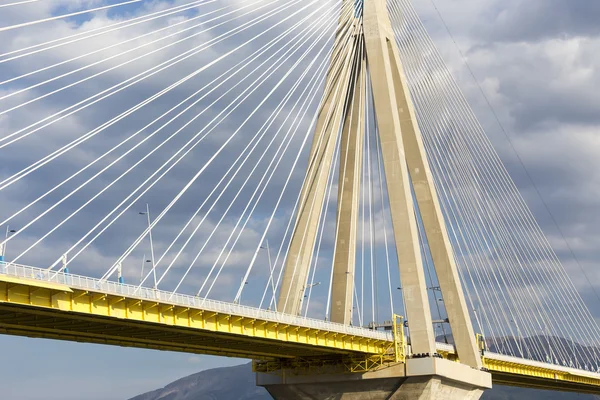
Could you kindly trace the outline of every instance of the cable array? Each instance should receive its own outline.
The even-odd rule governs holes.
[[[477,330],[485,334],[491,348],[502,353],[579,368],[598,370],[598,326],[584,303],[482,128],[409,1],[395,0],[388,3],[396,38],[402,57],[418,119],[460,272]]]
[[[103,279],[122,274],[127,278],[142,274],[140,285],[209,293],[232,274],[230,264],[240,246],[244,246],[243,233],[253,229],[254,214],[266,212],[274,193],[286,194],[281,177],[302,158],[298,140],[311,132],[305,118],[313,114],[328,66],[331,43],[341,13],[336,2],[254,1],[213,6],[210,10],[189,15],[209,6],[215,1],[194,1],[80,33],[15,50],[1,52],[0,65],[5,66],[116,31],[178,15],[188,16],[145,33],[86,52],[69,54],[68,58],[5,79],[0,85],[11,89],[0,96],[0,107],[7,118],[56,98],[58,107],[36,119],[26,119],[26,126],[3,131],[0,137],[1,152],[29,147],[33,136],[52,137],[60,126],[84,113],[104,108],[108,101],[151,86],[159,89],[124,107],[95,127],[60,140],[45,153],[35,152],[1,175],[0,191],[16,196],[23,181],[33,182],[82,151],[90,152],[90,158],[60,171],[24,201],[5,209],[0,219],[18,230],[1,241],[4,256],[8,247],[11,261],[27,263],[49,243],[54,246],[45,256],[55,255],[48,269],[59,271],[76,269],[92,255],[107,252],[106,261],[113,257]],[[220,244],[211,240],[229,229],[228,239],[205,277],[194,290],[187,275],[194,269],[204,270],[206,253]],[[150,203],[153,219],[146,210],[149,223],[131,243],[131,231],[120,233],[144,203]],[[190,61],[219,46],[226,49],[161,87],[165,72],[190,65]],[[142,73],[133,72],[111,85],[89,85],[131,65],[142,65]],[[117,231],[127,244],[119,256],[105,245]],[[75,96],[69,105],[61,95],[93,86],[101,89],[86,92],[87,98]],[[182,221],[182,202],[190,203],[190,196],[201,199],[194,207],[195,212]],[[158,189],[172,179],[185,181],[173,194]],[[227,171],[215,186],[213,163],[219,168],[225,163]],[[160,56],[164,59],[144,70],[144,58]],[[139,259],[143,253],[152,254],[150,268],[143,261],[140,273]],[[130,122],[144,112],[151,117],[136,125]],[[205,160],[190,169],[191,160],[209,154]],[[282,211],[275,205],[272,218],[281,218]],[[274,272],[270,270],[271,289],[276,292]],[[226,224],[231,217],[239,219],[233,228]],[[206,33],[212,35],[207,40],[192,42]],[[297,154],[296,163],[289,164],[290,154]],[[168,240],[161,229],[174,231]],[[264,274],[263,264],[258,266],[258,275]],[[153,234],[153,249],[146,248]],[[351,9],[342,14],[349,20]],[[258,120],[263,125],[255,131]]]

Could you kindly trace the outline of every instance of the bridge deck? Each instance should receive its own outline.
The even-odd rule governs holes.
[[[483,358],[484,367],[492,374],[493,384],[552,390],[585,393],[600,394],[600,377],[599,373],[530,360],[491,352],[485,352]],[[437,343],[437,351],[446,358],[455,359],[455,350],[452,345]]]
[[[317,320],[292,316],[233,304],[110,282],[79,276],[52,272],[32,267],[2,264],[0,268],[0,333],[158,349],[259,359],[321,356],[332,354],[380,354],[390,347],[391,334]]]
[[[0,264],[0,333],[14,335],[195,353],[220,355],[265,360],[335,357],[367,357],[385,354],[394,345],[392,333],[347,326],[323,321],[286,315],[270,311],[150,289],[61,273],[57,274],[36,268],[10,264]],[[600,394],[600,374],[591,372],[486,352],[483,359],[495,383],[509,385]],[[454,347],[438,343],[438,352],[448,359],[455,359]]]

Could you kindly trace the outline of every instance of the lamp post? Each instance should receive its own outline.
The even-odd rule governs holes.
[[[122,264],[120,261],[117,266],[117,270],[118,282],[119,284],[123,284],[124,282],[124,280],[122,276]]]
[[[316,282],[314,283],[308,284],[303,286],[301,290],[303,291],[301,293],[302,295],[300,299],[300,305],[299,310],[300,308],[300,313],[302,312],[303,302],[304,298],[308,296],[304,294],[307,289],[317,286],[321,284],[321,282]],[[328,316],[326,316],[326,321],[328,318]]]
[[[0,262],[4,262],[6,257],[7,245],[7,241],[11,233],[16,233],[16,230],[11,230],[7,224],[5,236],[5,240],[3,245],[0,249]]]
[[[155,260],[153,244],[151,225],[151,220],[149,208],[149,204],[147,202],[146,207],[146,211],[144,212],[139,212],[140,215],[146,215],[147,217],[149,236],[151,255],[152,268],[154,284],[154,289],[158,288],[157,287],[157,282],[155,264]]]
[[[272,290],[274,296],[275,290],[273,273],[273,269],[270,252],[269,243],[267,239],[266,241],[266,247],[261,246],[260,249],[266,250],[267,251],[269,267],[270,274],[270,278],[269,279],[271,283]]]
[[[243,285],[247,285],[248,283],[248,281],[243,281],[244,280],[244,277],[242,277],[241,280],[241,285],[242,283],[243,282]],[[241,292],[238,300],[238,304],[242,305],[241,304],[242,298],[241,296]]]
[[[145,263],[150,263],[153,261],[146,259],[146,255],[144,254],[142,258],[141,271],[140,281],[140,285],[142,284],[144,276],[144,271]]]

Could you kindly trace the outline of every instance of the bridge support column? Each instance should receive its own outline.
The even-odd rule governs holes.
[[[420,358],[407,360],[406,364],[398,364],[363,373],[337,373],[334,368],[328,369],[320,369],[312,374],[296,374],[291,370],[283,370],[276,373],[257,373],[257,385],[265,387],[275,400],[421,400],[476,400],[480,398],[484,390],[491,388],[491,374],[455,362],[437,358]]]

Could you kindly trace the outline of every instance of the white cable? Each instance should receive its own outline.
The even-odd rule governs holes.
[[[262,140],[268,129],[275,120],[280,111],[282,110],[292,92],[289,92],[286,97],[258,131],[255,136],[242,152],[240,156],[246,152],[246,150],[260,133],[260,136],[237,169],[228,183],[223,189],[218,197],[214,200],[213,204],[205,214],[201,221],[197,225],[193,232],[189,236],[186,242],[175,256],[160,278],[161,281],[166,274],[172,267],[183,250],[216,204],[221,196],[248,159],[258,144],[259,141]],[[263,153],[258,160],[254,162],[254,166],[225,211],[222,214],[220,219],[215,225],[209,237],[205,239],[203,245],[175,288],[174,292],[176,292],[206,246],[231,208],[265,155],[269,148],[274,142],[285,122],[284,120],[280,128],[272,138]],[[204,282],[204,283],[199,292],[203,289],[207,281],[216,265],[215,263]],[[218,262],[229,240],[228,239],[216,261]],[[300,81],[297,81],[294,85],[291,90],[295,90]],[[289,56],[287,53],[283,56],[287,56],[282,64],[294,53],[292,52]],[[243,214],[252,201],[250,200],[242,213]],[[284,142],[282,142],[276,152],[277,155]],[[252,196],[253,197],[261,183],[258,183],[255,192]],[[231,233],[233,234],[237,228],[237,223],[236,226]],[[307,41],[305,40],[298,45],[300,46]],[[270,167],[271,164],[268,165],[267,172]],[[286,141],[287,136],[282,140]],[[271,163],[275,160],[273,159]],[[236,160],[234,164],[238,161]]]
[[[164,252],[156,264],[159,264],[163,258],[169,251],[175,243],[191,223],[218,187],[225,179],[229,173],[235,166],[245,152],[249,147],[251,143],[249,143],[230,167],[223,175],[220,181],[216,184],[214,189],[205,199],[202,204],[198,207],[195,213],[191,216],[186,224],[182,228],[178,234]],[[293,38],[288,40],[285,45],[285,46],[273,53],[252,71],[246,75],[232,89],[236,87],[261,67],[267,63],[281,51],[286,48],[289,44],[294,42],[300,36],[306,36],[306,32],[312,29],[312,25],[308,25],[299,33]],[[270,48],[277,42],[282,40],[297,27],[302,26],[304,21],[310,17],[305,17],[273,41],[267,46],[265,45],[261,52],[257,52],[254,58],[255,58],[262,54]],[[231,178],[223,190],[227,188],[239,170],[240,166]],[[184,248],[193,235],[192,233],[182,248]],[[178,258],[177,254],[174,258]],[[252,84],[247,86],[252,86]]]
[[[42,23],[60,19],[63,19],[75,16],[94,12],[125,5],[135,3],[142,1],[143,0],[130,0],[125,2],[109,5],[99,7],[91,9],[80,11],[62,15],[55,16],[39,20],[3,27],[0,27],[0,32],[2,32],[15,29]]]
[[[586,326],[587,326],[587,325],[586,324]]]
[[[131,166],[117,178],[107,185],[93,197],[50,231],[18,256],[12,261],[14,262],[44,239],[91,202],[107,190],[123,177],[160,148],[165,142],[156,147],[145,155],[144,157]],[[29,222],[15,234],[11,236],[2,243],[3,244],[13,239],[34,223],[74,194],[77,191],[72,192],[50,207]],[[209,63],[193,74],[196,74],[209,67],[231,54],[256,38],[254,38],[249,41],[244,43],[236,48]],[[84,186],[111,166],[121,158],[118,158],[95,175],[79,186],[77,190]],[[194,118],[178,130],[175,134],[170,136],[169,140],[194,121]],[[68,262],[72,262],[81,251],[74,256],[71,256]],[[66,252],[68,253],[81,242],[79,241]],[[61,261],[58,260],[48,268],[51,269]],[[0,189],[4,188],[0,185]]]
[[[271,168],[274,159],[271,162],[267,167],[267,171],[271,169],[271,173],[263,187],[247,217],[227,255],[223,261],[220,268],[207,292],[205,297],[208,297],[227,261],[251,217],[270,182],[289,147],[291,140],[290,140],[278,159],[276,164]],[[292,90],[296,89],[301,81],[310,70],[318,58],[318,55],[316,56],[305,70],[301,77],[294,86],[295,86]],[[264,175],[260,182],[259,182],[246,207],[242,212],[238,225],[252,201],[262,183]],[[232,230],[230,237],[223,247],[222,252],[226,248],[230,238],[231,238],[237,229],[237,225]],[[327,61],[325,58],[321,63],[317,71],[324,69],[325,65],[327,65]],[[292,123],[296,128],[294,134],[297,132],[299,126],[297,123],[297,115],[295,119]],[[259,248],[266,235],[267,229],[263,234],[259,243]],[[272,214],[274,216],[279,205],[279,201],[275,206],[274,210]],[[299,63],[308,55],[309,49],[302,57],[299,61]],[[300,99],[309,86],[305,86],[303,91],[300,95]],[[244,277],[246,283],[249,275],[249,270]],[[325,43],[318,54],[319,54],[327,47]],[[289,100],[289,96],[282,104],[282,107]],[[255,260],[257,253],[255,253],[254,258],[251,262],[251,266]],[[235,301],[240,301],[242,291],[240,291],[240,296]],[[277,117],[277,114],[271,122],[274,122]],[[282,199],[284,191],[282,189],[281,197]],[[217,262],[219,261],[221,254],[217,258]],[[241,288],[243,292],[245,284]],[[283,121],[282,126],[287,122]],[[321,35],[327,31],[323,31]],[[295,169],[293,166],[291,170]],[[313,81],[315,80],[313,75]]]
[[[251,118],[281,84],[284,81],[280,80],[270,91],[266,97],[262,99],[259,103],[245,119],[241,124],[208,160],[184,187],[180,191],[160,214],[155,219],[151,227],[146,230],[148,230],[158,223],[180,198],[224,149],[233,139],[239,133],[241,129]],[[134,243],[119,259],[107,273],[103,276],[103,280],[110,276],[116,270],[118,263],[129,255],[133,249],[139,242],[141,237],[145,236],[145,232]],[[279,24],[286,22],[291,17],[307,8],[315,2],[308,4],[271,27],[269,29],[273,28]],[[262,34],[268,32],[267,28]],[[253,92],[258,87],[254,87],[252,91]],[[290,72],[288,71],[286,78]],[[211,131],[215,128],[214,126]]]
[[[165,127],[203,99],[227,81],[231,79],[243,69],[248,64],[269,49],[276,43],[280,41],[296,27],[300,24],[296,24],[285,32],[231,68],[213,80],[145,126],[127,138],[63,181],[52,188],[32,202],[22,208],[0,223],[2,225],[6,223],[78,175],[127,142],[146,130],[149,127],[175,109],[186,102],[226,75],[227,78],[198,99],[188,106],[174,117],[150,134],[146,136],[125,153],[116,159],[87,181],[71,192],[71,195],[92,180],[152,137]],[[183,83],[206,68],[202,68],[184,78],[117,117],[118,118],[128,116],[130,111],[140,109],[135,107],[147,104],[173,88]],[[168,141],[202,114],[199,114],[167,139],[146,154],[148,156],[154,153]],[[251,72],[239,81],[234,87],[238,86],[254,72],[258,67]],[[119,120],[115,118],[108,122],[111,124]],[[101,130],[110,125],[102,124]],[[79,139],[87,140],[86,135]],[[235,72],[228,76],[227,75],[231,71]],[[228,93],[234,88],[230,88],[226,93]],[[91,132],[98,133],[98,130]],[[0,191],[3,187],[0,184]],[[262,65],[267,61],[263,61]],[[276,52],[269,59],[274,56]]]
[[[84,205],[79,208],[68,217],[56,226],[50,231],[45,235],[37,241],[20,255],[18,256],[20,257],[23,255],[33,247],[43,240],[46,237],[57,229],[69,219],[77,213],[84,207],[106,190],[111,185],[115,183],[113,182],[107,187],[103,189],[91,199],[87,201]],[[213,60],[213,62],[209,65],[211,65],[221,59],[231,54],[240,48],[251,42],[253,40],[257,38],[255,37],[244,43],[240,45],[234,49],[223,55],[217,59]],[[289,16],[278,23],[272,26],[260,34],[261,35],[265,34],[271,29],[272,29],[280,24],[284,23],[288,19],[292,17],[297,13],[301,11],[307,7],[303,7],[302,9],[293,13]],[[73,246],[70,248],[72,249],[80,243],[82,239],[83,239],[88,236],[91,232],[91,231],[89,232]],[[116,208],[115,210],[105,217],[102,220],[99,224],[106,220],[112,213],[116,211]],[[159,172],[157,170],[152,176],[145,181],[144,184],[149,181],[150,178],[151,178]],[[160,218],[156,218],[153,224],[154,226],[160,219]],[[151,186],[155,184],[156,182],[153,183],[153,184],[144,191],[144,193],[151,188]],[[162,176],[172,168],[175,164],[170,167],[169,168]],[[70,257],[69,263],[70,262],[76,257],[72,256],[74,257]],[[55,262],[51,267],[51,268],[59,263]],[[167,163],[175,157],[176,156],[172,156]],[[95,228],[99,225],[97,224],[92,230],[97,229]],[[184,154],[188,154],[187,153],[192,150],[190,149]],[[128,197],[125,201],[133,195],[133,194],[129,196]],[[280,12],[286,9],[284,8],[280,10]],[[14,238],[15,235],[14,235],[10,238]],[[202,131],[196,136],[197,137]],[[222,114],[220,112],[219,116]],[[217,117],[215,117],[214,121]],[[80,254],[81,250],[80,252],[77,254]],[[166,165],[166,162],[165,164],[162,165]],[[180,151],[182,151],[181,148]]]
[[[592,326],[597,326],[594,324],[590,325],[586,324],[584,325],[584,329],[588,330],[589,328],[587,327]],[[512,231],[519,235],[520,230],[514,230]],[[462,118],[458,120],[460,121],[461,125],[465,118]],[[505,233],[504,235],[503,233],[503,237],[507,238],[505,239],[501,239],[504,240],[508,239],[508,238]],[[527,271],[526,273],[525,271],[525,275],[522,275],[525,277],[529,276]],[[532,275],[533,279],[539,279],[535,277],[537,276],[536,275]],[[576,324],[580,326],[579,321],[575,321]],[[463,100],[464,99],[460,98],[460,102],[463,102]],[[466,118],[472,118],[472,116],[470,115]],[[475,130],[480,129],[479,125]],[[452,81],[452,86],[456,85],[453,82]],[[525,240],[523,243],[527,244],[527,242]],[[533,316],[536,318],[537,318],[537,314]],[[547,266],[547,263],[542,263],[542,265],[546,264]],[[537,249],[534,247],[532,247],[532,249]],[[456,104],[456,102],[455,102],[451,104]],[[526,237],[522,236],[523,239],[522,240]],[[544,313],[541,315],[545,315],[545,311]],[[571,325],[569,324],[563,324],[566,325]],[[514,221],[510,223],[512,224]],[[511,197],[508,198],[511,199]],[[485,144],[484,147],[485,149]],[[491,156],[494,157],[496,156]],[[489,158],[492,159],[494,158]],[[500,214],[495,214],[498,215]]]
[[[210,31],[215,28],[226,24],[230,22],[252,13],[265,6],[278,2],[274,1],[258,7],[258,8],[238,15],[240,9],[248,7],[262,2],[264,0],[258,0],[248,5],[234,10],[210,19],[199,25],[203,25],[209,22],[215,21],[231,14],[235,14],[236,16],[228,20],[216,24],[178,40],[130,59],[91,75],[34,98],[20,103],[7,109],[0,111],[0,116],[63,91],[138,60]],[[113,55],[41,82],[36,83],[25,88],[13,91],[0,97],[0,101],[28,91],[89,68],[135,50],[163,39],[163,37],[131,49],[119,54]],[[175,57],[149,69],[121,83],[121,84],[153,70],[174,59],[181,58],[178,62],[190,57],[190,52],[193,55],[197,54],[199,48],[203,50],[209,47],[208,44],[224,37],[230,37],[238,31],[246,30],[242,27],[253,23],[253,21],[249,21],[238,26],[191,49],[185,51],[179,54]],[[210,14],[232,7],[228,6],[209,13]],[[0,142],[4,141],[13,135],[8,135],[0,139]],[[178,34],[176,33],[165,36],[168,37]]]
[[[260,242],[262,242],[267,233],[274,218],[275,211],[276,211],[280,203],[288,183],[291,176],[291,171],[289,176],[288,174],[288,179],[286,182],[277,202],[275,209],[271,215],[264,231]],[[253,257],[244,277],[244,280],[247,280],[256,259],[256,251]],[[238,300],[243,290],[243,285],[241,285],[236,296],[236,300]],[[294,162],[294,167],[298,160],[298,156]],[[307,137],[303,140],[306,141]],[[306,285],[306,282],[303,284]],[[284,306],[285,309],[285,303]],[[312,208],[311,211],[312,213]],[[287,298],[286,301],[287,303]]]
[[[37,162],[6,179],[0,182],[0,190],[13,183],[44,165],[48,162],[63,154],[67,151],[71,149],[73,144],[77,145],[80,143],[76,140],[56,151],[50,155],[45,157]],[[259,37],[266,32],[262,32],[262,33],[254,37],[221,56],[213,60],[209,63],[204,66],[200,69],[196,71],[196,75],[197,74],[207,69],[213,65],[235,52]],[[94,130],[83,136],[80,140],[85,140],[89,139],[90,135],[94,135],[98,133],[98,131]],[[118,117],[114,118],[109,123],[111,124],[128,115],[126,112]],[[22,138],[31,134],[46,126],[50,125],[47,124],[21,137]],[[75,112],[72,112],[52,122],[55,122]],[[267,18],[269,15],[258,18],[258,22],[262,19]],[[142,106],[148,103],[146,101],[139,104],[138,106]],[[94,103],[108,97],[107,95],[101,99],[94,101]],[[104,123],[102,126],[96,129],[104,128],[106,127]],[[76,111],[78,111],[90,105],[85,106]],[[1,148],[7,145],[0,145],[0,149]],[[292,4],[294,4],[298,1],[293,1]],[[125,88],[122,88],[117,91],[123,90]],[[156,73],[161,71],[156,71],[152,73]],[[130,112],[132,112],[138,109],[134,107],[136,109]],[[183,81],[178,82],[182,83]],[[176,61],[178,62],[182,60]],[[148,77],[144,77],[144,79]],[[117,92],[111,93],[113,94]],[[154,100],[154,96],[152,99]],[[21,131],[16,133],[20,133]],[[189,76],[192,77],[193,75]]]
[[[184,11],[194,8],[205,3],[211,3],[217,0],[194,0],[193,2],[169,8],[148,14],[114,23],[106,26],[102,26],[60,38],[51,40],[19,49],[0,54],[0,64],[20,58],[46,51],[59,47],[77,42],[125,28]],[[2,59],[4,57],[18,53],[38,48],[43,47],[34,51]],[[65,42],[54,45],[51,44],[64,41]],[[102,31],[94,34],[90,34],[98,31]]]
[[[131,83],[124,87],[119,89],[113,93],[107,95],[102,97],[102,98],[96,100],[92,103],[78,109],[57,119],[38,128],[31,132],[30,132],[23,136],[24,137],[36,132],[37,131],[43,128],[68,116],[99,101],[128,87],[135,83],[147,78],[149,76],[145,77],[144,77],[136,82]],[[250,42],[258,37],[259,36],[255,36],[255,37],[244,43],[246,44],[250,43]],[[213,62],[209,63],[206,67],[213,65],[215,64],[214,59]],[[26,128],[25,128],[15,133],[21,133],[24,129],[28,129]],[[23,171],[27,170],[29,167],[24,170],[21,171],[17,174],[21,173],[25,173]],[[15,179],[15,175],[11,176],[13,177],[7,178],[10,179]],[[6,180],[2,182],[0,182],[0,185],[7,182],[6,181]],[[29,126],[28,128],[35,125],[39,123],[39,122]],[[240,48],[244,46],[237,46],[236,50]],[[228,55],[232,53],[231,51],[226,54]],[[153,74],[157,72],[160,72],[160,70],[152,73]],[[219,57],[219,60],[223,58],[225,57]],[[43,121],[47,119],[51,117],[49,117],[41,121]],[[69,109],[73,107],[73,106],[70,107],[66,109]],[[36,166],[35,170],[39,166]],[[164,67],[167,68],[170,66],[166,66],[168,67]],[[161,70],[164,69],[164,68],[161,68]],[[80,103],[77,104],[81,104],[81,101]],[[62,154],[61,152],[59,155]],[[45,159],[42,160],[46,161]],[[177,61],[178,62],[182,60]],[[175,64],[170,64],[173,65]],[[0,148],[2,147],[1,145]]]
[[[184,20],[143,34],[126,40],[103,47],[84,54],[73,57],[42,68],[13,77],[0,82],[0,86],[16,81],[59,66],[64,65],[82,58],[120,46],[163,31],[168,30],[180,25],[185,24],[231,7],[224,7],[219,9]],[[34,87],[38,87],[44,84],[90,67],[141,48],[180,34],[186,31],[202,25],[201,23],[193,26],[144,44],[101,60],[96,63],[85,66],[56,78],[43,82]],[[217,0],[210,0],[188,8],[195,8],[212,3]],[[29,88],[22,89],[22,91],[30,90]],[[186,9],[175,11],[178,13]]]
[[[42,0],[22,0],[22,1],[5,4],[0,4],[0,8],[7,7],[29,3],[41,1]]]
[[[434,160],[437,161],[437,159]]]

